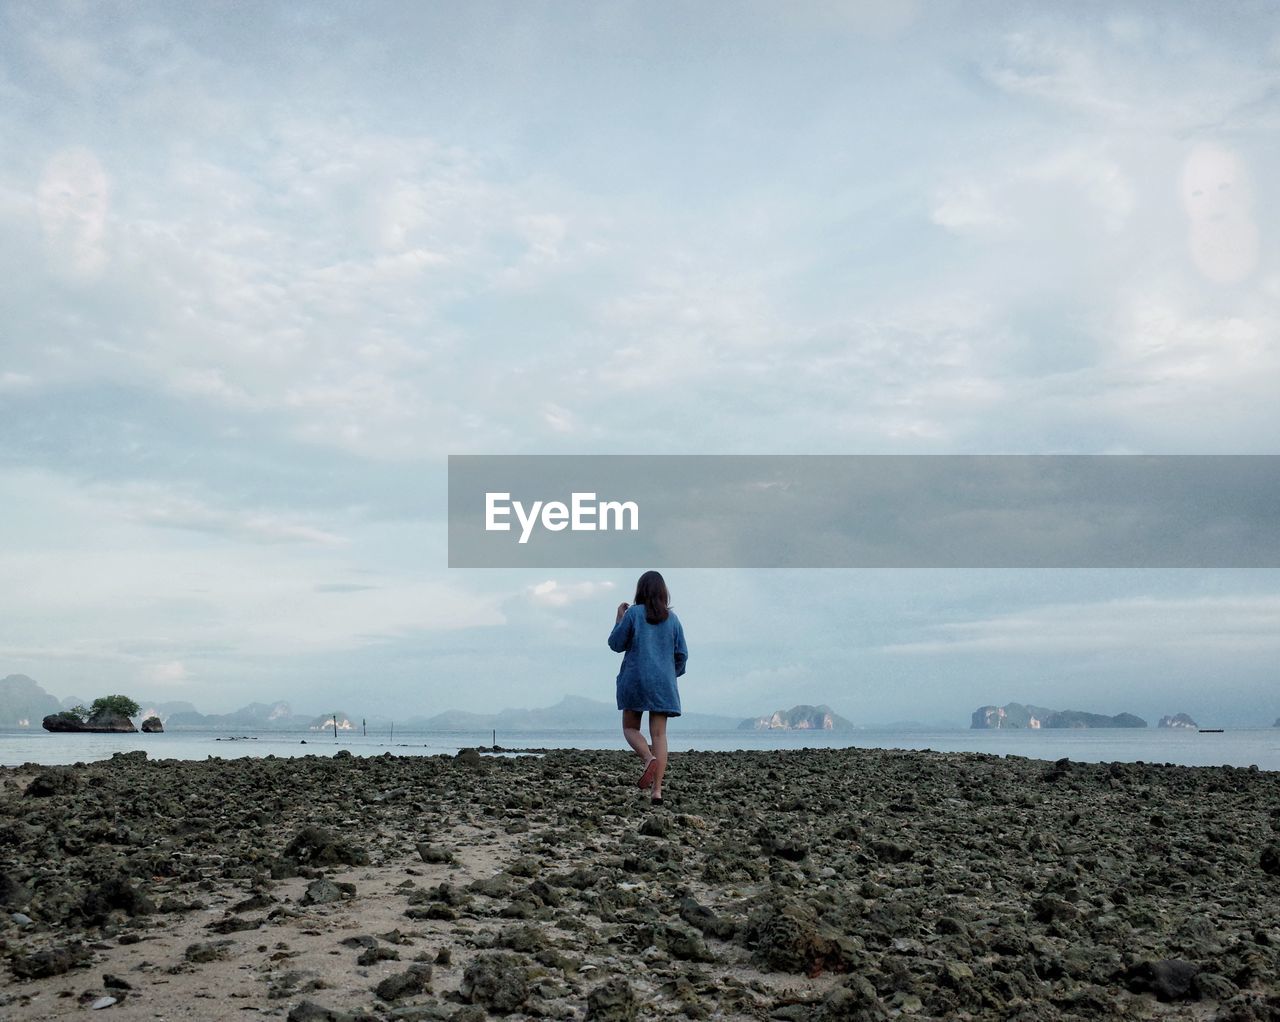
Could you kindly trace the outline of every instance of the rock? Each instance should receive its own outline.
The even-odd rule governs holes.
[[[109,711],[96,713],[86,721],[82,720],[74,714],[67,712],[49,715],[43,718],[42,725],[45,731],[67,733],[136,733],[137,729],[127,716]]]
[[[686,897],[681,900],[679,907],[679,917],[705,934],[724,940],[732,940],[737,927],[732,920],[722,918],[690,897]]]
[[[505,928],[499,932],[497,939],[498,946],[512,950],[528,953],[536,952],[544,947],[545,941],[541,932],[537,927],[528,925],[513,925]]]
[[[1265,993],[1247,992],[1235,996],[1221,1006],[1214,1018],[1214,1022],[1276,1022],[1280,1017],[1280,993]]]
[[[487,952],[479,954],[466,968],[460,988],[460,992],[465,1000],[483,1006],[496,1013],[508,1013],[518,1011],[529,999],[530,991],[526,972],[522,962],[516,955],[506,952]]]
[[[902,863],[910,861],[915,856],[915,850],[907,845],[885,840],[873,840],[870,844],[870,849],[881,861],[891,863]]]
[[[342,889],[335,883],[325,878],[319,878],[310,882],[300,900],[302,905],[322,905],[342,901],[346,895]]]
[[[874,986],[863,976],[850,976],[829,991],[814,1014],[814,1018],[823,1022],[874,1022],[888,1017],[888,1012],[876,994]]]
[[[92,958],[90,951],[79,943],[73,943],[62,947],[36,952],[29,955],[17,954],[10,959],[10,967],[15,977],[22,980],[45,978],[64,974],[75,968],[83,968],[91,964]]]
[[[1197,729],[1199,726],[1195,720],[1191,718],[1188,714],[1181,712],[1171,716],[1167,715],[1160,718],[1157,725],[1158,728],[1171,729]]]
[[[91,1010],[99,1010],[111,1007],[117,1003],[118,999],[114,996],[106,995],[95,999],[90,1005]]]
[[[1259,861],[1259,865],[1264,872],[1273,876],[1280,876],[1280,845],[1270,844],[1263,848]]]
[[[639,1002],[629,982],[624,977],[618,976],[591,990],[588,996],[586,1015],[587,1022],[634,1022],[639,1009]]]
[[[437,1001],[426,1002],[396,1007],[391,1009],[389,1015],[390,1022],[452,1022],[457,1019],[462,1010],[478,1010],[481,1022],[486,1022],[488,1017],[486,1012],[473,1006],[466,1006],[466,1009],[458,1009],[442,1004]]]
[[[206,928],[212,932],[220,934],[228,934],[253,930],[262,926],[264,921],[262,918],[250,918],[229,914],[222,919],[208,924]]]
[[[1195,976],[1194,989],[1199,998],[1220,1002],[1226,1002],[1240,992],[1237,985],[1221,974],[1202,971]]]
[[[452,864],[455,860],[453,852],[443,847],[420,842],[417,846],[417,850],[423,862],[429,864]]]
[[[665,928],[663,936],[665,945],[671,956],[679,960],[709,963],[716,960],[703,940],[695,932],[676,927],[670,926]]]
[[[394,974],[380,981],[374,989],[376,996],[382,1000],[392,1002],[408,996],[431,992],[432,966],[427,963],[415,963],[405,972]]]
[[[154,913],[155,907],[148,897],[139,892],[125,875],[108,878],[93,886],[85,895],[78,910],[89,925],[102,925],[113,911],[120,911],[131,917]]]
[[[1126,975],[1126,984],[1130,990],[1136,993],[1152,992],[1159,1001],[1166,1002],[1197,999],[1198,994],[1195,990],[1195,980],[1201,968],[1194,963],[1177,959],[1141,961],[1131,966]]]
[[[792,837],[779,837],[767,828],[763,827],[756,832],[756,839],[760,844],[765,854],[796,862],[802,861],[808,855],[808,846],[803,842]]]
[[[80,788],[80,780],[71,770],[53,769],[44,772],[38,775],[30,782],[25,791],[26,797],[47,797],[71,794]]]
[[[646,817],[639,828],[639,833],[644,836],[659,837],[666,837],[671,834],[675,827],[674,819],[670,813],[664,810],[657,810]]]
[[[973,971],[967,964],[957,961],[948,961],[943,965],[942,977],[950,987],[960,988],[974,979]]]
[[[357,1022],[357,1017],[349,1013],[327,1008],[310,1001],[303,1001],[291,1010],[287,1017],[287,1022]]]
[[[1042,923],[1067,922],[1076,919],[1079,913],[1076,906],[1053,894],[1046,894],[1034,900],[1032,904],[1032,912],[1035,919]]]
[[[30,917],[20,912],[13,912],[10,916],[11,921],[16,925],[20,927],[25,927],[31,925],[33,921]]]
[[[400,960],[400,954],[396,949],[380,946],[365,948],[357,958],[357,966],[368,967],[376,964],[381,961]]]
[[[749,915],[743,935],[752,948],[755,960],[772,970],[807,974],[815,976],[825,971],[847,971],[844,955],[833,935],[822,930],[819,926],[813,910],[802,904],[771,901],[754,909]]]
[[[468,886],[468,890],[486,897],[497,899],[510,897],[514,889],[511,879],[505,873],[499,873],[492,877],[475,879]]]
[[[103,974],[103,988],[128,991],[133,989],[132,985],[125,980],[110,973]]]
[[[230,947],[234,943],[230,940],[193,943],[186,948],[184,954],[185,961],[198,964],[212,962],[226,958]]]
[[[318,866],[353,865],[368,865],[368,856],[366,852],[337,837],[323,828],[312,826],[303,827],[282,852],[284,858],[293,860],[303,865]]]
[[[145,719],[140,726],[140,730],[145,733],[164,733],[163,723],[159,717],[153,715]]]
[[[483,764],[483,758],[478,750],[473,748],[460,749],[456,755],[455,760],[461,765],[473,768],[480,768]]]

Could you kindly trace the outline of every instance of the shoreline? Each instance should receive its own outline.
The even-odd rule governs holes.
[[[981,729],[938,731],[865,730],[849,733],[812,732],[746,732],[746,739],[733,733],[678,730],[671,736],[672,753],[780,751],[807,748],[905,750],[1021,756],[1053,761],[1065,757],[1078,762],[1250,767],[1280,772],[1280,730],[1259,727],[1200,732],[1173,730],[1137,732],[1127,729],[1063,729],[1058,731]],[[452,755],[466,747],[491,748],[490,732],[432,732],[397,734],[395,742],[380,736],[343,735],[336,739],[327,736],[269,730],[254,732],[176,731],[155,735],[57,735],[0,729],[0,766],[63,765],[104,760],[117,752],[144,751],[156,759],[199,760],[207,758],[325,756],[344,749],[362,757],[383,755],[416,756]],[[617,733],[611,729],[498,733],[498,745],[511,753],[558,750],[613,751],[623,747]]]
[[[634,786],[635,760],[625,752],[549,749],[541,755],[323,756],[154,761],[133,753],[76,767],[0,767],[0,942],[6,959],[0,1016],[62,1019],[107,996],[118,1018],[233,1019],[250,1009],[289,1019],[482,1019],[486,1012],[563,1019],[649,1017],[814,1019],[875,1018],[1277,1018],[1280,1003],[1280,786],[1274,773],[1243,768],[1053,762],[980,753],[846,748],[674,754],[663,808],[653,809]]]

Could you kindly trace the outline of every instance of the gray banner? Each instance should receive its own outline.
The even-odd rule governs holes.
[[[461,456],[449,456],[449,566],[459,568],[1280,568],[1280,456],[754,456]]]

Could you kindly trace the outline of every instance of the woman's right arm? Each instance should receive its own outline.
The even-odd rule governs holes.
[[[608,645],[613,651],[621,653],[626,651],[629,645],[634,625],[634,616],[628,614],[620,608],[621,613],[608,639]]]

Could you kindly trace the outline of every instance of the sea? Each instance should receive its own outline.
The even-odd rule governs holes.
[[[863,729],[847,732],[799,731],[685,731],[673,720],[669,732],[670,751],[795,750],[805,748],[863,748],[971,752],[1049,760],[1065,758],[1080,762],[1140,762],[1194,766],[1255,766],[1262,770],[1280,771],[1280,728],[1228,729],[1216,734],[1187,729],[968,730],[926,730]],[[0,766],[60,765],[109,759],[114,753],[145,750],[151,759],[203,760],[210,758],[328,756],[345,749],[358,756],[455,755],[461,748],[494,746],[493,731],[371,732],[284,732],[277,730],[176,730],[159,734],[56,734],[37,729],[0,729]],[[497,732],[496,744],[509,755],[560,748],[625,749],[620,731],[582,731]]]

